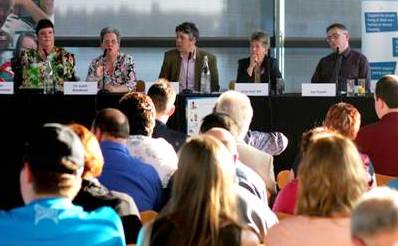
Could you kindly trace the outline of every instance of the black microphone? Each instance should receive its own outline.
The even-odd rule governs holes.
[[[105,47],[104,52],[102,56],[102,63],[103,69],[102,88],[102,92],[105,92],[105,87],[104,89],[105,85],[105,60],[107,52],[107,47],[106,49]]]
[[[184,90],[183,91],[184,94],[188,94],[192,93],[192,90],[190,89],[188,89],[188,74],[189,62],[191,58],[192,54],[192,52],[189,52],[188,57],[186,71],[186,77],[185,84],[186,86]]]
[[[336,50],[336,56],[334,70],[334,81],[333,81],[336,85],[336,91],[337,95],[339,95],[341,91],[342,88],[339,88],[342,86],[339,83],[339,78],[340,68],[341,64],[339,64],[340,55],[339,54],[339,48],[337,45]]]
[[[267,82],[269,86],[269,95],[274,95],[276,90],[276,86],[274,86],[271,80],[271,73],[270,68],[271,66],[270,62],[270,58],[269,60],[267,55],[263,58],[267,60],[266,62],[267,68]]]

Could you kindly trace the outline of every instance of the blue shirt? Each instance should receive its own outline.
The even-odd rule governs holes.
[[[32,202],[23,207],[14,209],[8,212],[0,211],[0,245],[85,245],[125,245],[124,233],[121,221],[119,217],[114,210],[108,207],[104,207],[90,212],[86,212],[79,206],[73,205],[69,199],[57,197],[53,198],[39,199]]]
[[[129,194],[134,200],[137,206],[140,211],[150,210],[154,210],[158,211],[161,207],[162,203],[162,188],[159,176],[155,169],[150,165],[145,163],[138,159],[131,156],[126,146],[116,142],[108,141],[102,141],[100,144],[105,162],[102,174],[99,178],[100,182],[109,189]]]

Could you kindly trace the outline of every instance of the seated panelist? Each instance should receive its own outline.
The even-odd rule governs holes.
[[[134,62],[132,56],[120,52],[120,33],[116,28],[110,27],[106,27],[101,30],[100,38],[101,47],[105,52],[91,61],[86,80],[89,81],[98,81],[98,89],[106,92],[115,93],[122,93],[135,90],[135,85],[136,75],[134,67]]]
[[[238,61],[238,67],[236,83],[270,83],[270,89],[271,93],[275,93],[278,86],[278,90],[283,90],[283,84],[277,85],[277,79],[282,78],[281,72],[279,71],[278,62],[275,58],[271,57],[268,53],[270,46],[270,38],[268,34],[264,32],[255,32],[251,35],[250,42],[250,57],[242,59]]]
[[[14,81],[16,84],[16,88],[25,89],[45,89],[45,91],[58,92],[63,90],[63,81],[75,81],[75,59],[74,55],[68,52],[64,48],[56,47],[54,45],[54,27],[52,22],[47,19],[43,19],[38,22],[36,29],[37,39],[37,48],[29,49],[22,51],[17,60],[13,63],[12,68],[15,74]]]

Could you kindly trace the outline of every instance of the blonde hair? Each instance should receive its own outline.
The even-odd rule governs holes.
[[[250,124],[253,116],[253,111],[249,97],[239,92],[230,90],[221,94],[217,101],[215,108],[215,112],[224,113],[228,115],[236,122],[238,130],[239,139],[243,139],[249,129]]]
[[[167,208],[162,213],[164,216],[177,213],[184,215],[181,228],[186,231],[181,233],[182,237],[175,239],[177,245],[216,245],[218,241],[219,231],[222,226],[226,221],[238,225],[238,217],[236,203],[236,196],[234,192],[234,166],[231,155],[221,142],[211,136],[205,135],[191,138],[181,149],[178,166],[174,181],[172,195]]]
[[[299,193],[297,209],[298,214],[314,216],[330,217],[337,214],[349,214],[355,202],[367,189],[367,176],[360,156],[355,146],[352,141],[338,134],[332,134],[321,136],[313,141],[303,155],[303,159],[299,168]]]

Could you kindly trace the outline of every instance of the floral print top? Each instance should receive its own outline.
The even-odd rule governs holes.
[[[97,81],[99,89],[106,84],[111,83],[114,85],[126,85],[129,90],[131,91],[135,89],[135,85],[136,75],[134,68],[134,62],[132,56],[123,53],[119,53],[115,62],[114,67],[114,71],[111,75],[106,69],[104,75],[100,77],[96,75],[96,71],[99,66],[103,66],[105,63],[105,57],[101,55],[93,60],[92,61],[89,67],[88,74],[86,80],[89,81]]]
[[[73,54],[69,53],[64,48],[54,47],[45,60],[40,56],[38,49],[31,49],[22,51],[19,61],[19,67],[22,71],[22,79],[20,88],[37,89],[55,86],[56,91],[63,91],[63,82],[68,80],[75,81],[75,58]],[[54,80],[55,84],[52,84]]]

